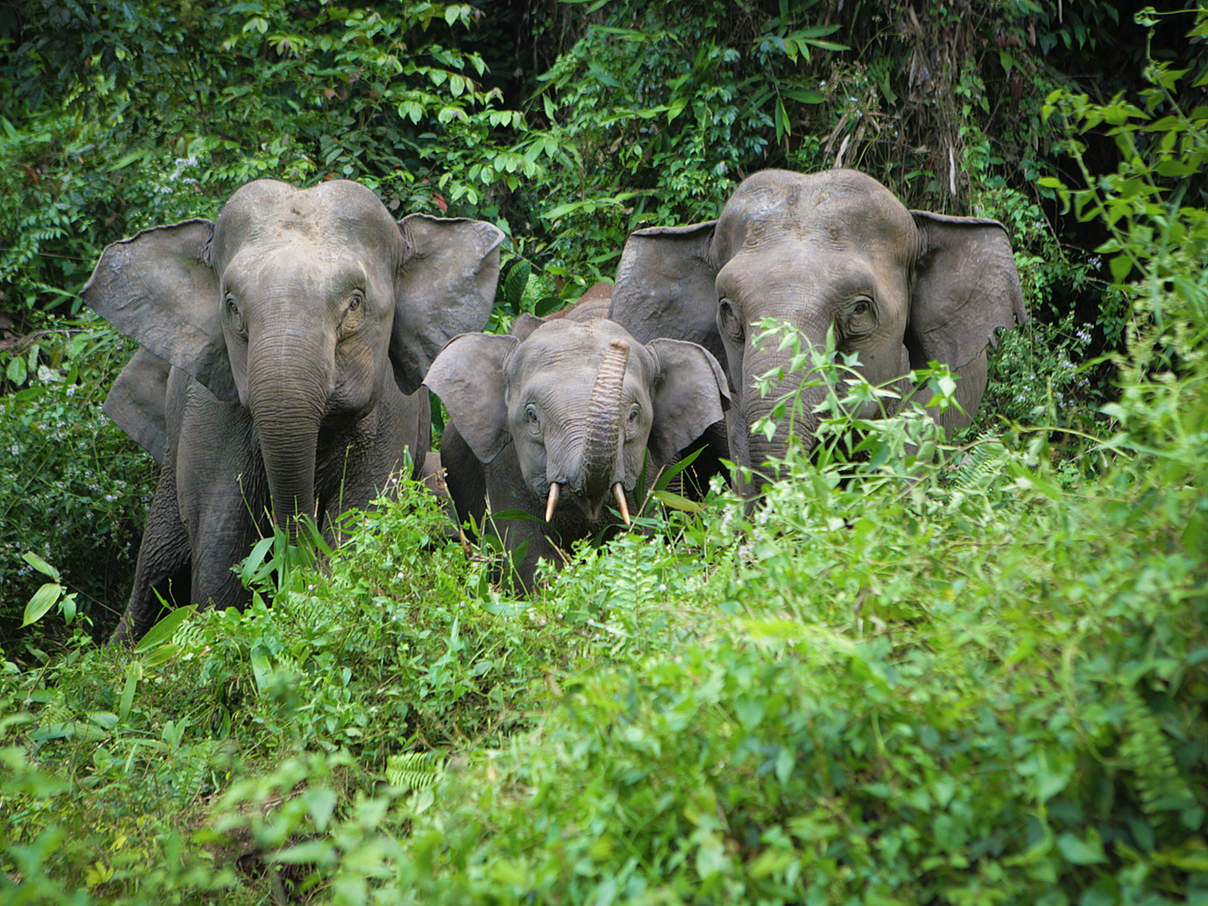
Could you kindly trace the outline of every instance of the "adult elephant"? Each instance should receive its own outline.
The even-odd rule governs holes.
[[[819,346],[832,328],[839,351],[857,354],[864,377],[873,384],[887,383],[935,360],[948,366],[958,377],[956,398],[963,412],[952,408],[934,417],[949,431],[970,424],[987,381],[987,345],[995,343],[995,331],[1027,320],[1007,231],[997,221],[908,210],[885,186],[862,172],[839,169],[810,175],[772,169],[754,174],[739,184],[716,221],[681,227],[655,227],[636,231],[626,242],[613,291],[610,316],[644,343],[660,335],[698,342],[725,361],[736,402],[727,419],[731,458],[741,465],[758,467],[785,454],[789,428],[782,423],[771,440],[749,428],[787,394],[800,389],[804,414],[795,427],[806,448],[812,447],[818,420],[813,410],[824,397],[825,387],[802,387],[806,374],[790,373],[763,397],[753,387],[754,378],[787,364],[789,353],[776,343],[755,344],[753,325],[766,317],[788,322]],[[771,472],[757,472],[752,490],[758,490]]]
[[[105,249],[82,295],[88,305],[142,345],[111,390],[105,409],[124,430],[156,456],[163,466],[141,543],[132,593],[113,639],[132,643],[153,624],[163,600],[225,607],[246,604],[247,593],[232,570],[258,536],[280,525],[296,536],[298,516],[315,516],[329,535],[340,512],[369,503],[410,451],[413,476],[420,476],[430,441],[430,403],[421,383],[433,358],[452,335],[481,328],[490,313],[498,271],[499,229],[484,222],[413,214],[396,222],[372,191],[354,181],[330,181],[305,190],[274,180],[257,180],[235,191],[214,222],[200,219],[145,230]]]
[[[440,449],[457,515],[481,525],[489,502],[492,512],[521,510],[531,516],[499,527],[506,548],[513,552],[519,583],[530,588],[539,556],[558,563],[557,549],[617,524],[609,508],[614,505],[626,523],[642,469],[650,480],[722,417],[729,398],[726,377],[713,356],[696,344],[659,338],[643,345],[606,317],[597,297],[546,320],[522,315],[510,335],[466,334],[451,341],[434,361],[425,381],[450,411]]]

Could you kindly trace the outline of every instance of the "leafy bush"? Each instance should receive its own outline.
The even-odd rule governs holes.
[[[0,358],[12,391],[0,396],[0,445],[11,464],[0,492],[0,646],[11,647],[29,598],[46,579],[22,556],[30,551],[59,569],[67,586],[77,592],[80,615],[103,632],[115,622],[129,588],[145,513],[153,487],[153,461],[102,414],[101,405],[108,382],[94,376],[117,374],[131,348],[110,332],[92,326],[44,333],[28,346]]]

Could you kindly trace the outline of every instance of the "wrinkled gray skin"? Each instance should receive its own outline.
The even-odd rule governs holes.
[[[791,350],[778,350],[775,340],[757,349],[752,325],[765,317],[788,321],[820,347],[833,327],[839,351],[858,354],[864,376],[873,384],[886,383],[934,360],[947,364],[959,378],[956,396],[965,413],[951,409],[934,417],[949,431],[969,425],[986,386],[987,350],[997,328],[1008,328],[1027,319],[1007,232],[997,221],[908,211],[886,187],[861,172],[840,169],[807,175],[775,169],[756,173],[739,184],[717,221],[683,227],[642,229],[627,240],[613,291],[610,316],[644,343],[662,335],[700,343],[725,362],[736,401],[727,418],[731,458],[742,466],[757,466],[786,453],[787,423],[770,440],[749,430],[783,395],[801,387],[805,374],[791,374],[763,398],[753,387],[753,379],[787,363]],[[795,427],[808,450],[818,421],[812,410],[824,398],[825,388],[805,389],[801,395],[806,418]],[[756,492],[773,473],[766,468],[745,491]],[[902,380],[900,387],[907,396],[915,389]]]
[[[411,215],[396,223],[372,191],[352,181],[331,181],[303,191],[271,179],[244,185],[228,200],[214,223],[199,219],[144,231],[105,250],[83,294],[86,303],[142,346],[114,384],[105,411],[162,464],[161,477],[148,515],[129,603],[112,638],[129,644],[143,635],[159,615],[158,593],[177,605],[242,606],[249,597],[231,568],[274,523],[297,535],[296,514],[314,515],[330,537],[335,516],[370,502],[409,449],[415,477],[421,475],[430,437],[429,401],[421,382],[432,359],[452,335],[482,327],[490,313],[498,271],[499,229],[483,222]]]
[[[649,481],[723,415],[728,402],[727,379],[715,359],[698,345],[663,338],[640,345],[620,326],[602,317],[604,307],[593,299],[565,316],[544,320],[524,315],[509,336],[469,334],[455,338],[437,357],[425,381],[449,409],[450,419],[442,438],[442,458],[458,516],[482,522],[489,500],[492,513],[520,509],[540,521],[500,520],[497,527],[509,552],[528,546],[517,566],[517,578],[524,587],[531,587],[538,557],[561,564],[557,550],[619,522],[609,508],[619,506],[615,496],[618,482],[631,511],[638,504],[633,495],[647,452]],[[553,519],[544,521],[552,482],[560,487]]]

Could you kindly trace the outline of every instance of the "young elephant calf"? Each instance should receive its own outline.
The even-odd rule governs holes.
[[[647,454],[649,480],[723,417],[729,398],[727,379],[712,354],[693,343],[662,338],[639,344],[624,328],[593,310],[576,311],[557,319],[523,318],[509,336],[468,333],[453,339],[436,358],[424,382],[443,400],[451,419],[442,436],[442,456],[458,517],[481,523],[489,499],[491,511],[522,510],[539,521],[502,520],[505,547],[514,553],[528,545],[516,566],[520,583],[529,588],[540,556],[558,562],[555,548],[592,535],[616,521],[609,508],[615,505],[624,520],[637,502],[633,494]]]

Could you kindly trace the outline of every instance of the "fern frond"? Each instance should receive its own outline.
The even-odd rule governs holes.
[[[1135,687],[1127,686],[1120,689],[1124,702],[1125,728],[1120,753],[1135,776],[1142,811],[1151,821],[1158,822],[1167,813],[1194,803],[1195,799],[1184,778],[1180,775],[1173,754],[1157,717]]]
[[[1007,452],[1005,447],[999,440],[989,440],[975,445],[956,467],[954,476],[953,485],[958,491],[967,492],[986,489],[1003,473],[1003,460]]]
[[[434,785],[443,773],[444,762],[439,753],[428,751],[413,751],[390,756],[387,760],[385,772],[387,783],[403,791],[417,791]]]

